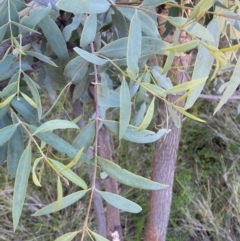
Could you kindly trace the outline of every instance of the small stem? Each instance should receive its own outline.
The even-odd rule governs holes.
[[[92,203],[95,190],[95,185],[97,169],[97,165],[98,147],[98,136],[99,132],[98,128],[99,124],[99,118],[98,91],[98,76],[97,67],[94,63],[94,80],[95,94],[94,98],[95,102],[95,131],[94,150],[94,168],[92,177],[92,181],[91,186],[92,184],[88,208],[86,213],[86,217],[84,222],[83,231],[81,239],[81,241],[83,241],[85,233],[86,230],[87,232],[88,226],[87,228]],[[90,45],[92,54],[95,52],[93,42],[91,42]]]

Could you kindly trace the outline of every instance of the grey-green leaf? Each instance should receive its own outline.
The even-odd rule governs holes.
[[[38,24],[40,28],[41,27],[42,30],[44,35],[48,41],[52,49],[59,58],[63,63],[67,63],[68,61],[68,52],[65,40],[63,36],[63,35],[54,21],[48,16],[41,20],[42,21]]]
[[[62,235],[56,239],[54,240],[57,241],[69,241],[73,240],[73,238],[81,231],[76,231],[74,232],[70,232],[63,235]]]
[[[67,196],[63,197],[61,204],[58,210],[55,210],[56,202],[54,202],[41,209],[33,214],[32,216],[39,216],[49,214],[54,212],[57,211],[61,210],[69,206],[83,197],[88,191],[89,190],[80,190],[82,191],[75,192]]]
[[[29,143],[24,151],[21,156],[20,159],[17,171],[16,176],[14,187],[13,202],[13,207],[12,211],[13,221],[14,231],[15,231],[18,225],[21,214],[26,194],[28,182],[28,180],[31,168],[31,163],[32,151],[31,144]]]
[[[96,35],[97,25],[97,15],[95,14],[90,14],[87,18],[84,24],[83,30],[81,35],[80,44],[81,47],[86,47],[89,43],[94,41]]]
[[[75,52],[81,56],[81,57],[90,62],[97,65],[103,65],[108,62],[107,61],[107,60],[99,58],[99,57],[86,51],[81,49],[77,47],[75,47],[74,50]]]
[[[94,232],[88,229],[88,230],[94,238],[96,241],[109,241],[109,240]]]
[[[120,111],[119,130],[119,140],[121,140],[127,131],[130,120],[131,114],[131,98],[129,88],[127,83],[125,79],[123,79],[121,84],[120,91]]]
[[[77,84],[78,83],[84,78],[88,70],[89,62],[87,61],[83,58],[79,56],[70,61],[66,66],[64,70],[64,74],[68,81],[72,81],[73,84]]]
[[[94,139],[95,133],[95,122],[92,121],[82,129],[80,133],[78,134],[73,142],[73,146],[77,148],[77,149],[81,149],[83,146],[85,154],[88,150]]]
[[[123,135],[123,139],[136,143],[149,143],[154,142],[158,140],[163,136],[168,133],[168,130],[164,129],[161,129],[157,132],[156,133],[152,131],[146,130],[141,131],[137,131],[135,126],[129,125],[127,130],[124,136]],[[112,132],[116,135],[118,135],[119,131],[119,123],[115,121],[103,120],[102,121],[111,132]]]
[[[141,24],[138,16],[138,12],[136,11],[132,18],[130,25],[129,32],[128,42],[127,47],[127,62],[128,70],[133,76],[137,76],[139,71],[138,62],[139,57],[140,59],[141,51],[142,34],[141,31]]]
[[[50,159],[55,168],[64,176],[69,180],[74,183],[80,187],[84,189],[87,189],[87,184],[76,174],[70,169],[65,169],[64,171],[64,169],[66,166],[59,162],[54,160]]]
[[[67,0],[69,1],[63,0],[59,0],[57,4],[58,7],[63,10],[69,12],[76,13],[80,13],[95,14],[102,13],[108,10],[110,3],[106,0]]]
[[[175,1],[171,0],[144,0],[140,6],[143,7],[154,7],[158,6],[167,2],[171,2],[175,3]]]
[[[16,129],[18,125],[19,124],[12,124],[14,125],[10,125],[5,127],[1,129],[0,130],[0,146],[7,142],[12,136],[16,130]]]
[[[165,185],[155,182],[152,181],[143,177],[136,175],[126,170],[121,168],[121,167],[106,159],[99,157],[98,156],[98,161],[100,164],[102,168],[109,176],[122,183],[129,186],[142,189],[153,190],[160,190],[168,187],[169,186]]]
[[[57,65],[48,57],[39,53],[32,51],[26,51],[25,53],[30,56],[32,56],[42,61],[51,65],[55,67],[57,67]]]
[[[137,204],[119,195],[108,192],[105,192],[97,190],[97,191],[102,197],[106,202],[119,209],[123,211],[129,212],[132,213],[138,213],[142,211],[142,208]]]
[[[76,124],[72,122],[67,120],[55,119],[56,120],[51,120],[44,123],[36,130],[34,134],[38,134],[36,133],[51,131],[57,129],[63,129],[72,128],[79,129],[79,128]]]
[[[16,130],[10,139],[8,143],[7,161],[7,165],[8,173],[12,176],[10,177],[15,177],[19,162],[21,156],[24,150],[24,143],[23,134],[20,126],[18,126]]]

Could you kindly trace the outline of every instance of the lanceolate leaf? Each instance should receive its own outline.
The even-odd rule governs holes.
[[[193,88],[202,83],[205,83],[208,77],[202,77],[204,78],[195,79],[197,80],[192,80],[192,81],[180,84],[169,89],[164,92],[166,94],[173,94],[185,91]]]
[[[124,169],[110,161],[109,160],[98,157],[98,160],[102,168],[109,176],[122,183],[130,186],[142,189],[153,190],[158,190],[163,189],[169,187],[166,185],[164,185],[150,180],[134,174]]]
[[[61,236],[54,240],[57,241],[69,241],[73,240],[73,238],[81,231],[76,231],[74,232],[70,232],[65,234]]]
[[[52,49],[59,58],[63,63],[67,63],[68,59],[68,51],[66,45],[65,40],[61,32],[56,24],[51,18],[47,16],[38,24],[41,28]]]
[[[36,159],[35,159],[32,169],[32,179],[35,185],[41,187],[41,184],[38,179],[36,173],[36,168],[38,164],[38,163],[44,158],[40,157]]]
[[[138,143],[149,143],[154,142],[158,140],[167,133],[168,133],[168,130],[165,129],[161,129],[157,132],[156,133],[152,131],[146,130],[141,131],[137,131],[135,126],[129,125],[127,130],[123,137],[123,139],[133,142]],[[119,123],[115,121],[102,120],[102,121],[110,131],[111,131],[116,135],[118,135],[119,131]]]
[[[95,122],[92,121],[82,129],[80,133],[78,134],[73,142],[73,146],[78,149],[84,148],[84,152],[85,154],[88,150],[94,139],[95,133]]]
[[[212,68],[212,66],[214,59],[213,55],[204,46],[200,45],[198,49],[198,52],[196,60],[194,65],[194,69],[192,77],[192,79],[197,79],[201,78],[205,76],[208,76]],[[205,84],[205,81],[194,88],[191,92],[188,97],[185,105],[185,109],[187,109],[191,108],[199,96]],[[209,24],[207,28],[213,35],[215,40],[214,47],[218,46],[219,38],[220,34],[219,23],[217,19],[213,19]]]
[[[19,124],[12,124],[14,125],[10,125],[4,128],[0,129],[0,146],[7,142],[12,136],[16,130],[16,129],[18,125]]]
[[[64,75],[66,76],[67,80],[72,82],[72,83],[76,85],[78,83],[82,80],[83,80],[88,70],[89,62],[87,61],[83,58],[79,56],[69,61],[64,70]]]
[[[137,128],[136,130],[141,131],[145,130],[149,125],[153,118],[154,110],[155,97],[154,97],[151,102],[144,118],[142,122]]]
[[[98,65],[102,65],[108,62],[106,61],[108,60],[102,59],[100,58],[95,55],[81,49],[77,47],[75,47],[74,50],[76,52],[83,58],[92,63]]]
[[[40,120],[42,116],[42,107],[41,100],[39,94],[39,93],[34,82],[29,76],[24,73],[24,79],[26,82],[30,90],[34,100],[37,105],[38,119]]]
[[[96,241],[109,241],[109,240],[94,232],[88,229],[88,230],[94,238]]]
[[[96,35],[97,25],[97,15],[95,14],[90,14],[87,18],[84,24],[84,27],[81,35],[80,46],[82,47],[86,47],[89,43],[94,41]]]
[[[225,90],[221,99],[216,108],[214,112],[214,114],[224,105],[233,94],[238,87],[240,83],[240,77],[239,79],[240,73],[240,58],[239,58],[235,67],[234,71],[228,84]]]
[[[50,160],[56,169],[64,176],[69,180],[79,186],[83,188],[83,189],[87,189],[87,184],[76,174],[70,169],[66,169],[66,166],[59,162],[51,159]]]
[[[14,133],[10,139],[8,143],[7,161],[7,165],[8,173],[13,177],[15,177],[19,162],[21,156],[24,150],[24,140],[22,131],[21,126],[18,125],[18,126]]]
[[[119,131],[119,141],[123,137],[128,127],[130,121],[131,113],[131,98],[128,85],[125,79],[123,79],[120,89],[120,112]]]
[[[17,171],[16,176],[14,187],[13,202],[13,210],[12,208],[13,221],[14,231],[15,231],[18,225],[24,202],[26,194],[28,182],[31,166],[32,150],[30,142],[22,154],[20,158],[20,159]]]
[[[77,13],[82,13],[93,14],[102,13],[108,10],[110,3],[106,0],[87,0],[89,1],[83,0],[77,0],[79,1],[73,0],[69,0],[67,1],[63,0],[59,0],[57,4],[58,7],[63,10],[68,12]]]
[[[129,75],[137,76],[139,71],[138,62],[139,57],[140,59],[141,51],[141,46],[142,38],[140,21],[138,15],[137,10],[132,18],[130,26],[129,33],[127,48],[127,62],[128,70],[131,74]]]
[[[70,157],[74,158],[77,154],[79,150],[71,145],[66,141],[58,136],[52,133],[48,132],[43,132],[41,133],[37,133],[36,136],[40,138],[40,139],[54,148],[60,152],[66,154]],[[83,161],[89,164],[93,164],[92,160],[85,154],[83,153],[81,156],[81,161]],[[37,127],[30,125],[28,127],[33,134],[36,131]]]
[[[32,56],[42,61],[51,65],[55,67],[57,67],[57,65],[48,57],[39,53],[32,51],[26,51],[25,53],[30,56]]]
[[[140,206],[133,202],[123,197],[109,192],[105,192],[97,190],[97,192],[101,195],[104,200],[113,206],[123,211],[126,211],[132,213],[138,213],[142,211],[142,209]]]
[[[143,7],[154,7],[158,6],[167,2],[171,2],[175,3],[176,2],[172,0],[168,1],[170,0],[144,0],[140,6]]]
[[[79,129],[79,127],[74,123],[70,121],[66,120],[60,120],[54,119],[56,120],[51,120],[44,123],[39,127],[37,129],[34,133],[35,134],[42,132],[53,131],[51,130],[60,129],[65,129],[70,128]]]
[[[54,210],[54,208],[56,204],[56,202],[54,202],[41,209],[32,215],[33,216],[39,216],[49,214],[54,212],[57,211],[61,210],[69,206],[83,197],[89,190],[83,190],[81,191],[75,192],[67,196],[63,197],[62,202],[58,210]]]

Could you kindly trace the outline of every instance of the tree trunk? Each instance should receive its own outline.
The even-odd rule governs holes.
[[[122,230],[120,220],[120,213],[118,209],[107,203],[106,208],[106,218],[107,234],[107,238],[111,241],[122,241],[123,239],[122,234]],[[99,154],[100,156],[109,160],[112,160],[112,152],[109,135],[107,128],[103,125],[99,132],[98,145],[99,143]],[[110,192],[116,194],[118,194],[118,182],[110,177],[107,177],[104,181],[105,191]]]
[[[148,215],[146,228],[145,233],[145,241],[165,241],[166,237],[168,223],[171,205],[172,197],[172,192],[176,159],[177,159],[177,154],[180,138],[181,131],[181,127],[177,128],[171,119],[167,120],[167,111],[165,103],[161,100],[160,105],[161,116],[159,116],[159,123],[160,125],[168,120],[168,127],[171,131],[164,137],[159,140],[156,144],[153,161],[152,174],[152,180],[160,183],[169,185],[169,187],[163,190],[157,191],[152,191],[150,195],[150,207]],[[182,66],[180,72],[178,68],[170,74],[170,78],[174,76],[178,80],[178,84],[185,82],[189,80],[189,75],[183,70],[189,65],[191,57],[189,54],[184,56],[175,58],[173,66]],[[174,102],[180,96],[168,96],[168,102]],[[182,106],[183,102],[178,104]],[[179,113],[180,119],[182,119],[180,114]],[[186,35],[185,38],[186,41]]]

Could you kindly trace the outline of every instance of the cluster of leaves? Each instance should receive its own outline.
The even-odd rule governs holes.
[[[136,213],[142,211],[140,206],[118,195],[98,190],[94,186],[88,187],[84,180],[73,172],[72,168],[84,162],[94,166],[94,179],[98,163],[105,173],[123,184],[142,189],[157,190],[167,187],[136,175],[97,155],[97,142],[98,130],[103,124],[115,135],[130,142],[141,143],[155,142],[169,132],[166,128],[155,131],[147,129],[157,109],[158,100],[165,101],[170,116],[176,125],[181,126],[177,111],[193,119],[201,120],[185,111],[192,106],[200,94],[211,72],[215,60],[215,70],[212,74],[212,79],[221,68],[227,66],[227,58],[223,52],[235,50],[236,46],[218,50],[218,42],[221,31],[218,18],[214,18],[206,28],[196,22],[214,2],[202,0],[195,7],[189,18],[182,17],[164,16],[169,24],[177,29],[173,44],[162,41],[158,31],[155,7],[167,1],[161,0],[144,0],[140,6],[122,6],[106,0],[77,0],[44,1],[35,1],[41,4],[36,6],[33,1],[27,5],[21,0],[3,0],[0,4],[0,53],[2,58],[0,64],[1,97],[0,110],[0,165],[6,161],[9,174],[15,178],[13,205],[13,225],[16,230],[20,218],[26,193],[29,175],[32,170],[32,180],[37,186],[41,186],[42,174],[46,165],[56,171],[58,200],[36,212],[34,216],[48,214],[63,209],[90,193],[90,206],[94,190],[98,192],[105,201],[122,210]],[[73,101],[79,99],[83,104],[87,102],[87,90],[94,75],[95,99],[96,108],[91,120],[85,128],[78,132],[71,144],[52,131],[58,129],[79,128],[74,122],[80,120],[62,120],[58,119],[48,120],[47,117],[62,95],[67,92],[70,86],[74,84]],[[191,81],[174,86],[172,81],[165,75],[170,69],[175,56],[179,56],[198,46],[198,53]],[[238,61],[229,84],[216,110],[222,106],[236,89],[239,83],[240,60]],[[42,101],[40,97],[42,89],[46,89],[54,103],[47,113],[42,114]],[[163,69],[158,66],[147,66],[147,60],[154,55],[167,55],[167,60]],[[84,189],[63,197],[62,181],[68,185],[69,181]],[[107,240],[87,228],[87,217],[83,230],[82,241],[85,233],[97,240]],[[224,21],[231,19],[230,24],[238,31],[240,21],[234,19],[235,15],[226,11]],[[51,153],[51,148],[68,157],[69,165],[62,164],[61,159]],[[193,37],[190,42],[178,44],[183,30]],[[75,231],[61,236],[56,240],[70,240],[81,231]],[[183,94],[175,103],[168,102],[166,98],[169,94]],[[59,8],[65,12],[63,26],[57,26]],[[109,109],[118,112],[119,122],[108,119]],[[95,155],[93,160],[86,154],[93,142],[94,138]],[[40,63],[36,80],[32,76],[33,66]],[[65,84],[58,97],[54,86]],[[187,99],[184,108],[178,106],[177,102]],[[174,8],[179,8],[174,1],[169,1]],[[27,41],[36,37],[35,41]],[[74,46],[73,51],[68,46]],[[221,5],[221,9],[227,8]]]

